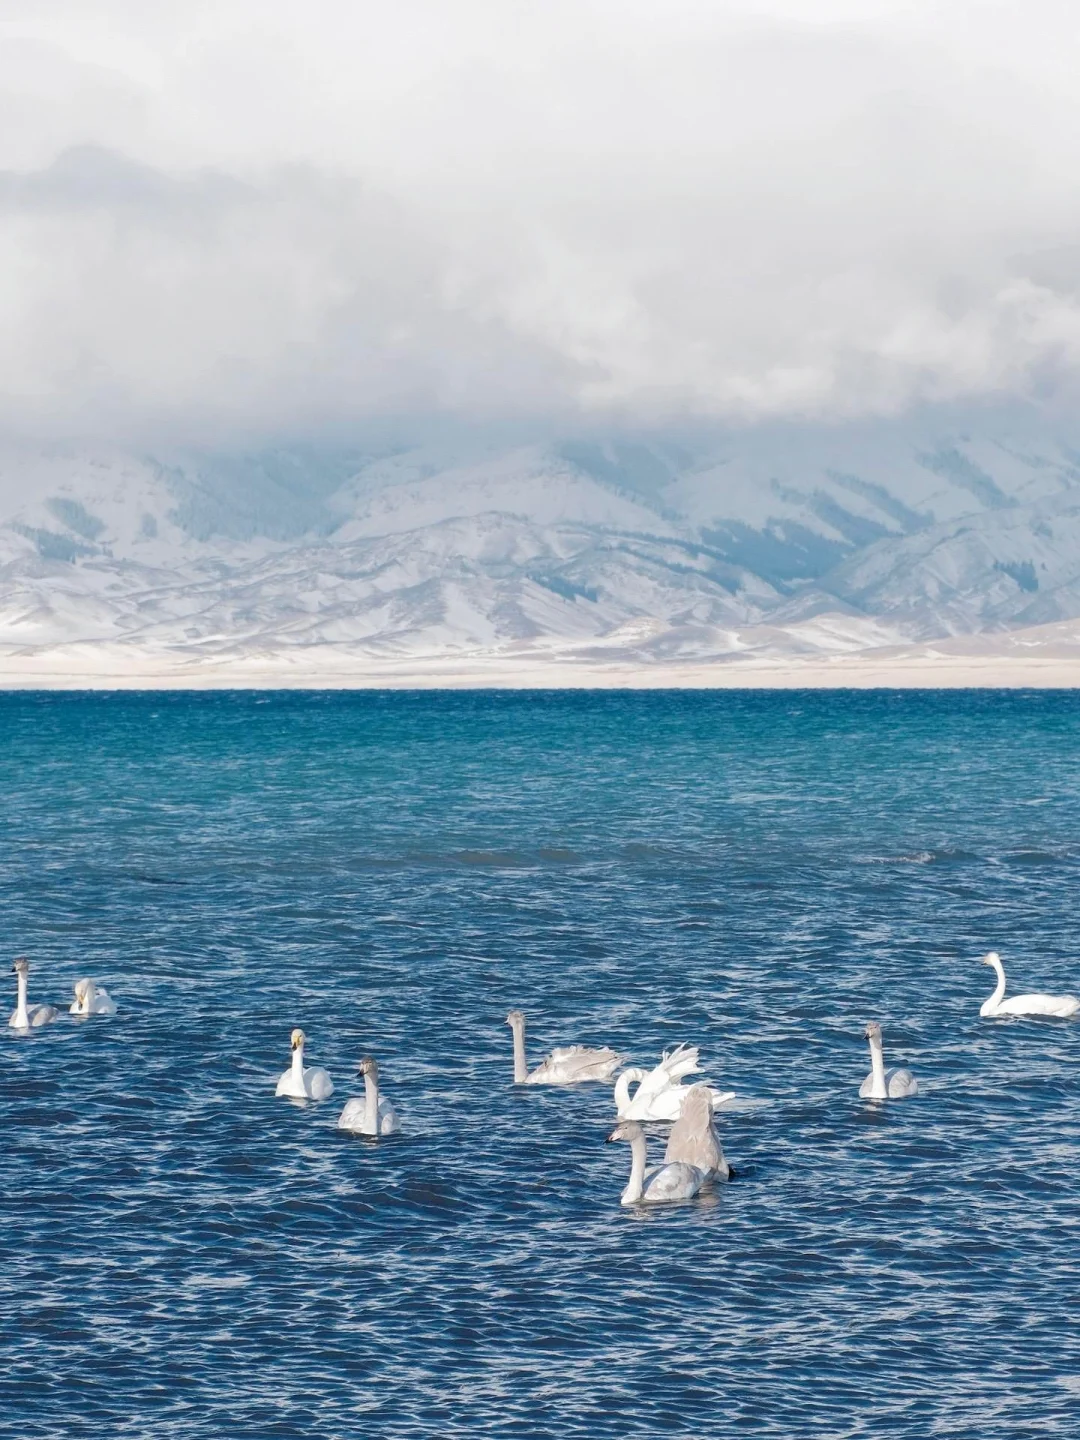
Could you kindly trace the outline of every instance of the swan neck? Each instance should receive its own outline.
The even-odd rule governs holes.
[[[886,1098],[885,1072],[882,1043],[879,1038],[872,1038],[870,1042],[872,1073],[872,1085],[871,1098]]]
[[[302,1044],[293,1051],[291,1070],[293,1079],[302,1082],[304,1071],[303,1058],[304,1060],[304,1048]]]
[[[626,1067],[616,1082],[614,1095],[617,1114],[621,1115],[630,1109],[633,1101],[630,1091],[631,1084],[640,1085],[647,1072],[639,1067]]]
[[[28,1025],[27,995],[28,979],[26,972],[21,971],[17,973],[17,992],[16,1025]]]
[[[629,1204],[640,1200],[643,1192],[647,1155],[647,1143],[644,1133],[638,1133],[631,1142],[631,1151],[632,1159],[630,1180],[624,1198]]]
[[[377,1078],[369,1072],[364,1075],[365,1087],[365,1128],[370,1132],[374,1132],[377,1128],[379,1098]]]
[[[1004,998],[1006,982],[1003,965],[999,959],[991,962],[997,976],[997,984],[992,995],[987,1003],[989,1007],[995,1010],[999,1007]]]
[[[514,1058],[514,1083],[519,1084],[526,1082],[528,1073],[525,1055],[524,1032],[524,1024],[513,1026]]]

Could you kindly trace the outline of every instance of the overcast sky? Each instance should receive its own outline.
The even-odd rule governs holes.
[[[1080,26],[1077,4],[1004,0],[394,0],[0,0],[0,428],[24,434],[271,439],[395,415],[546,424],[720,422],[894,414],[920,402],[1037,396],[1066,402],[1080,391]]]

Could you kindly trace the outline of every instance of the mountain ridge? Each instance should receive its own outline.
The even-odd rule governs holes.
[[[308,646],[339,646],[373,657],[500,652],[528,646],[620,646],[619,635],[652,633],[640,662],[734,658],[745,630],[773,631],[775,654],[842,653],[867,648],[1047,625],[1080,617],[1080,453],[1068,438],[890,426],[850,433],[786,432],[688,444],[620,439],[472,447],[417,446],[376,454],[306,447],[247,456],[6,450],[0,456],[0,649],[9,654],[69,645],[130,645],[164,653],[273,652]]]

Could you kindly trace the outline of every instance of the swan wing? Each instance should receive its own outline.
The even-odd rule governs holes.
[[[568,1084],[596,1080],[607,1080],[624,1062],[624,1057],[607,1047],[597,1049],[581,1046],[563,1047],[549,1055],[527,1078],[527,1083],[540,1084]]]
[[[918,1094],[918,1084],[916,1078],[908,1068],[895,1068],[886,1073],[886,1090],[889,1098],[907,1098]]]
[[[668,1203],[691,1198],[698,1194],[707,1177],[701,1170],[689,1163],[667,1163],[654,1172],[645,1182],[642,1199],[646,1203]]]
[[[353,1097],[347,1101],[339,1117],[337,1124],[338,1128],[363,1133],[363,1129],[366,1110],[366,1099]]]
[[[55,1021],[59,1015],[55,1006],[42,1004],[28,1008],[30,1027],[37,1027]]]
[[[656,1095],[678,1083],[687,1075],[697,1073],[700,1068],[698,1062],[699,1051],[696,1046],[679,1045],[673,1051],[665,1052],[660,1062],[642,1078],[636,1096],[643,1098]]]
[[[277,1083],[275,1093],[276,1096],[286,1096],[295,1098],[295,1091],[293,1083],[292,1070],[288,1069],[280,1077]]]
[[[1038,993],[1031,993],[1008,998],[999,1005],[997,1013],[1017,1015],[1035,1015],[1067,1017],[1080,1010],[1080,1000],[1073,996]]]
[[[707,1085],[699,1084],[687,1089],[681,1112],[672,1129],[665,1153],[665,1161],[671,1163],[684,1163],[699,1169],[705,1174],[721,1174],[726,1177],[728,1169],[713,1120],[712,1093]]]
[[[400,1129],[400,1124],[398,1116],[393,1106],[388,1100],[380,1095],[378,1111],[379,1133],[383,1135],[398,1133]]]
[[[305,1093],[313,1100],[321,1100],[329,1097],[333,1092],[333,1083],[327,1071],[321,1067],[312,1067],[304,1070]]]

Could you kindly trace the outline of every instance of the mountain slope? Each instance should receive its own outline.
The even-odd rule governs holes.
[[[630,649],[642,658],[732,656],[745,649],[748,630],[781,653],[838,652],[896,642],[1044,624],[1080,616],[1080,456],[1066,440],[1027,433],[951,431],[897,424],[844,431],[758,433],[705,444],[582,440],[502,449],[425,447],[378,455],[310,450],[245,457],[8,452],[0,457],[0,645],[11,650],[121,643],[159,652],[242,655],[334,645],[376,655],[435,655],[564,646]]]

